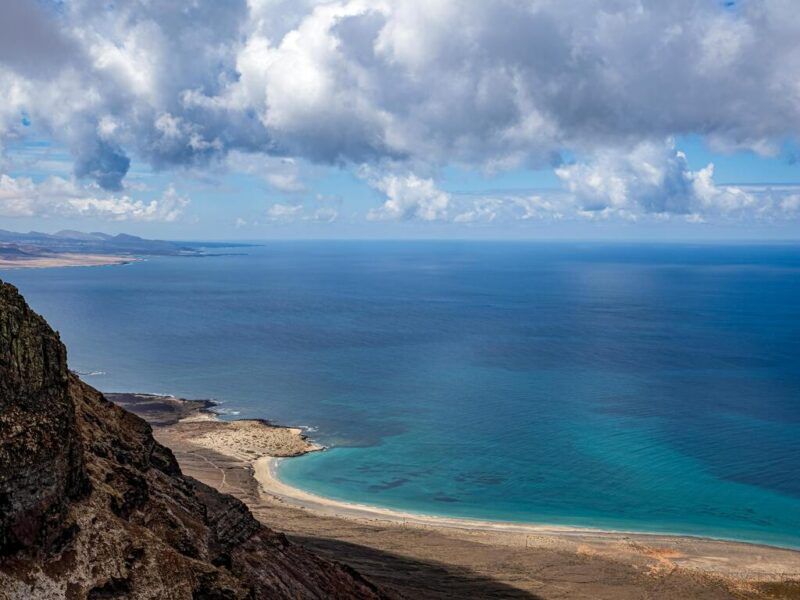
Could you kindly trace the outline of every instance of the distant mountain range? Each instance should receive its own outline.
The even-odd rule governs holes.
[[[0,230],[0,257],[10,260],[46,256],[57,254],[96,254],[122,256],[160,255],[167,256],[198,256],[207,254],[209,248],[243,247],[249,244],[193,242],[177,242],[161,240],[151,240],[127,234],[110,235],[100,232],[87,233],[73,230],[64,230],[51,234],[33,231],[25,233]]]

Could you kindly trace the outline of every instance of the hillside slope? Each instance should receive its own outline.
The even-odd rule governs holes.
[[[0,599],[26,598],[157,598],[162,599],[315,598],[381,598],[382,592],[347,567],[322,559],[258,523],[243,503],[183,475],[171,451],[155,442],[147,422],[115,405],[67,370],[66,351],[57,334],[28,305],[13,286],[0,282]]]

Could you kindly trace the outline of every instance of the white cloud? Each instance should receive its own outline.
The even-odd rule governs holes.
[[[287,192],[299,192],[305,190],[305,186],[298,179],[295,173],[267,173],[265,176],[268,182],[277,190]]]
[[[118,190],[133,151],[158,167],[203,163],[233,150],[299,156],[327,162],[407,161],[412,168],[456,162],[499,170],[518,164],[551,164],[563,148],[589,153],[610,144],[634,143],[686,132],[702,133],[718,143],[769,151],[779,139],[800,134],[800,44],[800,23],[793,3],[783,0],[744,3],[730,10],[720,2],[614,0],[573,3],[550,0],[499,0],[465,3],[452,0],[289,2],[282,0],[235,0],[223,4],[207,0],[178,5],[122,0],[102,11],[91,0],[71,0],[55,15],[39,9],[20,11],[13,2],[0,6],[0,21],[11,32],[24,24],[36,39],[11,45],[0,57],[0,85],[5,97],[0,112],[0,135],[20,134],[19,111],[26,110],[35,124],[68,144],[76,159],[76,172]]]
[[[227,164],[230,169],[256,176],[261,178],[277,191],[288,193],[294,193],[306,191],[300,164],[296,159],[285,157],[280,157],[235,151],[228,156]]]
[[[695,170],[691,169],[684,154],[674,148],[672,140],[660,143],[644,142],[629,148],[609,148],[596,152],[575,163],[559,167],[556,171],[564,189],[482,195],[460,194],[441,190],[433,179],[410,174],[378,174],[372,169],[362,169],[361,173],[370,185],[384,194],[386,200],[366,216],[371,220],[449,221],[462,224],[505,223],[520,221],[598,220],[618,219],[628,221],[652,220],[661,221],[678,218],[689,223],[728,220],[778,221],[800,217],[800,186],[719,185],[714,180],[714,164]]]
[[[173,187],[169,186],[160,198],[148,201],[136,200],[127,195],[115,195],[105,192],[96,185],[85,186],[73,180],[68,180],[58,177],[52,177],[39,184],[28,178],[13,178],[7,175],[0,175],[0,215],[7,217],[79,217],[84,216],[116,221],[158,221],[171,222],[178,218],[189,203],[188,199],[178,194]]]
[[[639,207],[643,212],[660,213],[672,212],[681,213],[690,212],[692,186],[685,157],[669,144],[643,143],[631,149],[609,149],[596,153],[589,161],[566,165],[556,169],[556,173],[566,187],[580,202],[583,210],[591,212],[611,212]]]
[[[781,210],[788,215],[795,216],[800,214],[800,193],[795,193],[783,198],[780,202],[780,206]]]
[[[498,0],[465,3],[454,0],[365,1],[197,0],[187,4],[120,0],[100,11],[93,0],[72,0],[49,12],[39,4],[0,3],[0,144],[29,135],[19,116],[70,148],[75,175],[117,195],[86,186],[72,205],[39,190],[40,202],[55,202],[50,210],[20,198],[5,202],[7,212],[66,210],[131,218],[173,218],[181,203],[169,198],[144,202],[125,197],[123,183],[133,155],[160,169],[228,160],[228,165],[259,175],[278,191],[295,194],[305,191],[300,164],[371,165],[370,183],[385,196],[384,204],[368,213],[370,219],[477,222],[510,218],[637,218],[670,215],[765,216],[770,211],[789,214],[778,194],[715,185],[712,167],[693,172],[679,153],[659,141],[685,132],[702,134],[714,147],[774,154],[784,139],[800,137],[800,18],[790,0],[737,3],[733,9],[721,2],[608,0]],[[568,193],[465,201],[436,186],[437,169],[453,163],[490,172],[520,166],[556,166]],[[330,218],[336,208],[295,210],[291,202],[269,219]],[[561,165],[564,150],[587,158],[579,164]]]
[[[489,223],[495,220],[505,204],[503,200],[495,198],[482,198],[473,201],[471,206],[460,212],[453,217],[453,222],[458,223],[468,223],[485,222]]]
[[[270,206],[267,211],[267,216],[270,221],[293,221],[300,215],[303,210],[303,205],[294,205],[275,203]]]
[[[581,218],[579,212],[575,211],[571,197],[555,191],[549,191],[532,195],[523,194],[519,195],[510,194],[506,195],[481,197],[454,197],[451,202],[452,210],[452,222],[459,224],[504,224],[531,221],[557,221],[568,218],[575,219]]]
[[[586,161],[560,167],[555,172],[578,203],[581,211],[592,217],[622,216],[626,218],[635,218],[639,215],[732,215],[755,210],[759,204],[758,197],[739,186],[717,186],[713,179],[714,167],[712,163],[697,171],[691,170],[684,154],[676,150],[672,142],[660,143],[644,142],[632,148],[608,149],[597,152]]]
[[[338,211],[334,208],[330,206],[308,207],[302,204],[289,204],[273,203],[267,210],[267,220],[271,222],[286,223],[291,223],[301,221],[310,221],[328,223],[335,221],[338,217]]]
[[[557,192],[549,192],[530,195],[525,194],[455,199],[452,204],[459,210],[454,211],[453,223],[483,223],[523,221],[557,221],[565,218],[569,212],[575,213],[571,209],[571,198]]]
[[[377,177],[367,174],[367,180],[371,186],[383,193],[388,199],[378,208],[372,209],[366,217],[371,220],[405,220],[416,219],[424,221],[433,221],[446,219],[451,196],[437,188],[432,179],[423,179],[411,173],[404,175],[388,174]]]
[[[696,172],[687,173],[687,177],[691,180],[693,197],[695,203],[694,212],[709,214],[718,213],[730,215],[759,209],[760,202],[757,196],[741,187],[735,186],[718,186],[713,182],[714,165],[710,164]]]
[[[67,200],[69,207],[81,216],[89,216],[112,220],[152,221],[173,222],[178,218],[189,203],[188,199],[178,194],[171,185],[162,195],[160,199],[147,202],[139,200],[134,200],[128,196],[99,198],[91,197],[74,198]]]

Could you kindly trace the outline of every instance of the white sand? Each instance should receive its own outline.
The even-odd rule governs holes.
[[[43,268],[85,266],[101,266],[125,264],[139,260],[133,257],[91,254],[61,253],[57,254],[15,259],[6,259],[0,258],[0,268],[8,269],[29,268]]]

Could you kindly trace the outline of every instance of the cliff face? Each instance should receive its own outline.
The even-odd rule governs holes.
[[[0,288],[0,557],[27,548],[37,548],[47,552],[58,549],[53,547],[63,532],[62,523],[71,501],[87,491],[88,483],[82,457],[74,404],[68,396],[68,374],[65,350],[59,339],[42,318],[31,311],[13,287],[3,284]]]
[[[182,475],[171,452],[154,441],[149,424],[115,405],[67,371],[65,350],[56,333],[28,307],[15,288],[0,281],[0,599],[21,598],[379,598],[383,594],[347,567],[323,560],[259,524],[241,502]]]

